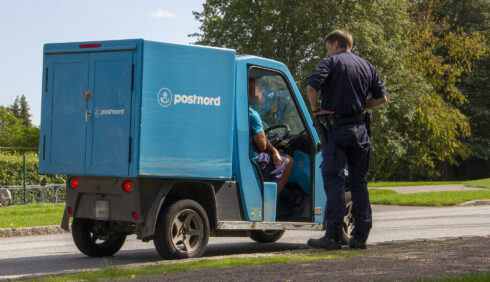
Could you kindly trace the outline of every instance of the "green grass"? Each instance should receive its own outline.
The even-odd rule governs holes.
[[[460,275],[449,277],[444,278],[422,279],[413,280],[411,281],[424,282],[461,282],[465,281],[483,282],[490,281],[490,272],[484,272],[480,273],[473,273]]]
[[[361,252],[349,250],[341,250],[333,252],[315,251],[310,251],[298,253],[293,253],[289,255],[279,255],[270,257],[248,258],[235,258],[216,260],[208,260],[180,263],[162,264],[158,264],[147,266],[126,268],[124,267],[114,267],[107,264],[104,269],[100,270],[71,274],[51,276],[47,276],[40,279],[36,278],[37,281],[63,281],[84,280],[95,281],[105,280],[128,279],[137,278],[154,275],[162,275],[169,272],[184,271],[199,269],[253,265],[262,264],[270,264],[324,260],[340,258],[350,258],[360,255]]]
[[[377,189],[370,189],[370,200],[372,204],[393,205],[418,206],[447,206],[456,205],[471,200],[490,199],[490,190],[480,190],[460,191],[430,192],[407,194],[399,194],[395,191],[391,190]]]
[[[464,182],[464,185],[469,187],[484,188],[489,188],[490,190],[490,178],[485,178],[487,179],[482,179],[478,180],[468,181]]]
[[[424,181],[406,182],[398,181],[396,182],[380,181],[378,182],[369,182],[368,185],[370,187],[390,187],[411,186],[417,186],[436,185],[457,184],[463,184],[463,181]]]
[[[51,225],[59,225],[61,221],[65,206],[65,203],[52,204],[42,203],[37,204],[19,205],[4,207],[0,208],[0,228],[8,228],[27,227]]]

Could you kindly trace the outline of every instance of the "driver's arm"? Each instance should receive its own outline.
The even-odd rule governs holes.
[[[255,135],[253,137],[254,144],[256,149],[262,152],[263,151],[268,151],[272,153],[274,163],[277,165],[280,165],[282,161],[279,152],[268,140],[263,130]]]
[[[268,143],[269,143],[263,130],[255,135],[253,137],[254,144],[255,146],[260,152],[265,151],[268,149]],[[271,144],[270,146],[272,146]]]

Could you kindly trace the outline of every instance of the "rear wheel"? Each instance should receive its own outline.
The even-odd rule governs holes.
[[[259,243],[267,243],[274,242],[280,239],[283,235],[285,231],[283,230],[253,230],[252,232],[251,230],[250,238],[255,241]]]
[[[187,199],[185,200],[180,200],[170,204],[169,206],[161,211],[156,224],[154,238],[154,244],[159,255],[165,259],[177,259],[199,257],[204,253],[208,242],[210,230],[208,217],[205,211],[200,204],[192,200]]]
[[[121,249],[126,239],[126,234],[116,233],[106,234],[98,233],[93,230],[93,221],[89,219],[79,218],[74,218],[72,226],[72,236],[77,247],[83,254],[92,257],[111,256]]]
[[[354,220],[352,214],[352,201],[351,192],[347,192],[346,191],[345,196],[346,209],[342,225],[342,232],[341,243],[344,245],[348,245],[349,241],[350,233],[352,231],[354,224]]]

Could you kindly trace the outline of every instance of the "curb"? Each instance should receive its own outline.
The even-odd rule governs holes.
[[[466,202],[465,202],[458,205],[459,206],[473,206],[486,205],[490,205],[490,200],[474,200]]]
[[[53,234],[70,233],[60,228],[62,227],[56,225],[52,225],[50,226],[25,227],[19,228],[0,228],[0,238],[2,238],[23,236],[46,235]]]

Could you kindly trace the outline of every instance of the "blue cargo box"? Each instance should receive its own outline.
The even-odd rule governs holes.
[[[39,172],[45,174],[60,174],[129,177],[154,177],[220,179],[232,178],[233,116],[235,85],[235,64],[236,54],[234,50],[153,42],[140,39],[75,43],[45,44],[44,51],[42,104]]]

